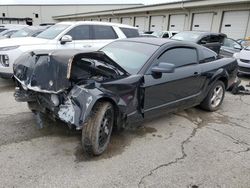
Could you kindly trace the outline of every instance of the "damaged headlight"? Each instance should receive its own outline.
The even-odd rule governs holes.
[[[50,99],[54,106],[58,106],[60,102],[59,99],[59,98],[56,94],[52,94],[50,98]]]

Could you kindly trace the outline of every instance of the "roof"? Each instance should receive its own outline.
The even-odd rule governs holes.
[[[89,25],[104,25],[111,26],[124,27],[129,28],[138,29],[138,28],[131,26],[123,24],[117,23],[108,22],[92,21],[69,21],[65,22],[61,22],[56,24],[65,24],[76,25],[80,25],[84,24]]]
[[[178,33],[191,33],[198,34],[202,36],[207,35],[226,35],[224,33],[220,33],[205,31],[183,31]]]
[[[118,40],[119,41],[135,42],[142,43],[150,44],[154,45],[161,46],[167,43],[171,43],[176,42],[176,41],[168,39],[158,38],[151,37],[153,38],[147,37],[139,37],[137,38],[129,38]]]
[[[140,37],[136,38],[131,38],[121,39],[113,42],[118,42],[122,41],[142,43],[154,45],[158,46],[162,46],[166,44],[171,45],[181,45],[193,47],[204,47],[192,42],[188,41],[172,40],[174,39],[159,38]]]

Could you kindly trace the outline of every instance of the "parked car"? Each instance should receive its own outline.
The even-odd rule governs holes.
[[[140,34],[139,37],[145,37],[154,38],[158,38],[158,37],[151,34]]]
[[[19,31],[15,29],[7,29],[3,31],[0,33],[0,39],[8,38],[12,37],[10,36],[12,35],[16,32]]]
[[[14,33],[10,36],[10,38],[25,37],[35,37],[42,32],[48,28],[50,27],[48,26],[28,26],[30,27],[26,27]]]
[[[238,53],[235,53],[234,56],[237,60],[239,68],[238,72],[243,74],[250,75],[250,46],[249,46],[245,48]]]
[[[239,40],[235,40],[244,47],[250,46],[250,38],[249,40],[243,39],[237,39]]]
[[[220,53],[220,51],[221,45],[224,39],[224,38],[228,37],[224,34],[220,33],[216,33],[197,31],[183,31],[173,36],[172,39],[184,41],[188,41],[193,42],[206,47],[214,51],[218,54]]]
[[[23,54],[14,64],[14,76],[16,83],[15,99],[20,102],[28,102],[29,107],[39,118],[41,113],[46,113],[63,121],[79,130],[82,129],[82,144],[85,152],[92,155],[100,155],[105,151],[108,145],[113,127],[122,127],[127,123],[137,121],[155,114],[165,113],[188,107],[199,105],[205,110],[214,111],[220,107],[223,101],[225,90],[234,83],[237,73],[237,61],[233,58],[218,59],[216,52],[194,43],[156,38],[134,38],[114,41],[96,52],[85,52],[72,50],[50,51],[35,51]]]
[[[220,55],[224,57],[232,57],[234,53],[239,52],[244,48],[242,45],[235,40],[230,38],[225,38],[222,43],[221,49],[220,51]]]
[[[178,31],[163,31],[159,32],[154,32],[151,34],[160,38],[170,38],[177,34],[178,33],[180,32]]]
[[[14,24],[0,24],[0,33],[3,31],[11,29],[14,29],[18,30],[28,26],[28,25]]]
[[[94,51],[99,49],[114,40],[129,37],[138,37],[139,35],[137,28],[122,24],[87,21],[82,21],[78,22],[62,22],[52,26],[38,35],[37,34],[36,38],[32,37],[18,38],[4,39],[0,41],[0,77],[8,78],[12,77],[13,73],[13,64],[16,59],[23,53],[31,50],[42,49],[73,49],[90,50]]]

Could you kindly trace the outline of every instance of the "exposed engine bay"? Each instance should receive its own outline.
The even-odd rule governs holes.
[[[19,58],[14,66],[14,75],[16,82],[15,100],[22,102],[28,102],[28,106],[35,113],[39,112],[49,114],[71,125],[75,125],[79,129],[82,127],[94,104],[98,99],[107,95],[111,95],[123,105],[127,105],[136,96],[135,85],[131,85],[131,88],[127,88],[123,91],[119,91],[119,94],[124,91],[127,96],[127,92],[132,92],[133,97],[125,102],[119,97],[114,95],[113,90],[107,83],[127,76],[127,72],[124,70],[111,59],[102,52],[78,53],[74,50],[72,51],[68,51],[63,55],[58,51],[50,53],[42,52],[30,52]]]

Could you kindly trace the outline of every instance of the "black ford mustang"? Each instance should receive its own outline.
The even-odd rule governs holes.
[[[109,142],[111,133],[113,127],[122,127],[127,123],[147,117],[151,114],[186,108],[199,105],[204,109],[211,111],[217,110],[222,103],[226,89],[230,87],[236,78],[237,70],[237,63],[235,59],[227,58],[219,59],[216,53],[206,48],[193,43],[155,38],[138,38],[121,40],[113,42],[96,52],[82,53],[76,50],[50,51],[41,51],[26,53],[17,60],[14,66],[14,75],[17,85],[15,95],[17,101],[27,102],[31,110],[36,113],[46,113],[82,130],[82,142],[83,148],[88,154],[99,155],[105,151]]]

